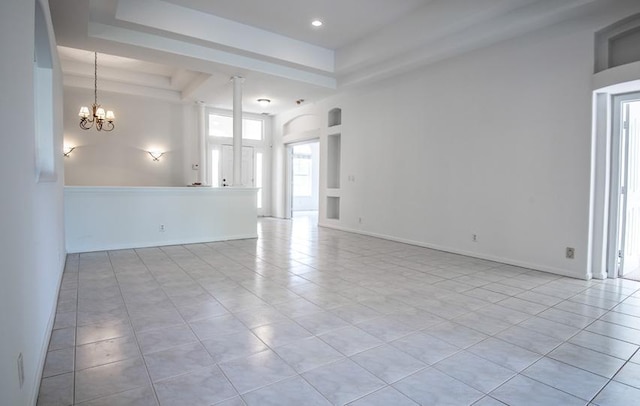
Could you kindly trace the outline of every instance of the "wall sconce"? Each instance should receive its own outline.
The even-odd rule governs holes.
[[[160,159],[164,154],[164,152],[152,151],[147,151],[149,155],[153,158],[153,161],[159,161]]]
[[[64,147],[63,149],[63,153],[64,157],[69,157],[72,151],[75,150],[76,147]]]

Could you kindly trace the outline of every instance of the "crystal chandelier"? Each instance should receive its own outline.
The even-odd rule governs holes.
[[[94,102],[91,108],[84,106],[80,108],[79,117],[80,115],[80,127],[85,130],[92,128],[94,124],[96,129],[99,131],[112,131],[114,128],[114,121],[115,117],[113,111],[106,111],[97,102],[97,52],[94,52]]]

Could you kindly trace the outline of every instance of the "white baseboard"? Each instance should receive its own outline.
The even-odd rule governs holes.
[[[56,317],[58,301],[65,268],[66,270],[66,259],[67,255],[65,253],[64,259],[61,263],[61,267],[57,287],[54,304],[51,311],[47,325],[45,338],[41,346],[40,355],[40,359],[38,363],[36,378],[34,384],[35,386],[32,391],[33,396],[29,404],[36,406],[39,394],[39,391],[44,369],[46,359]]]
[[[332,229],[359,234],[412,245],[465,256],[491,261],[503,264],[516,266],[520,267],[578,279],[589,280],[592,276],[586,272],[582,275],[577,275],[565,269],[550,267],[502,257],[481,254],[476,252],[471,252],[424,242],[401,238],[384,234],[368,232],[363,230],[354,229],[324,222],[318,226]]]

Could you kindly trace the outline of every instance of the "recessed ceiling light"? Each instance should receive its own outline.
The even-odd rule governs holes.
[[[321,20],[317,19],[315,20],[314,20],[310,23],[315,27],[319,27],[323,25],[323,22]]]

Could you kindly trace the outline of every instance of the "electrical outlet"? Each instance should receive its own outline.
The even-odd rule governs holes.
[[[25,376],[24,373],[23,355],[24,354],[20,353],[17,359],[17,363],[19,383],[20,388],[22,388],[24,383]]]
[[[159,228],[159,232],[165,232],[165,226],[164,224],[160,224]]]
[[[472,234],[472,241],[474,242],[478,242],[478,238],[477,234]]]
[[[574,259],[575,257],[575,248],[569,247],[567,247],[566,250],[566,258],[569,259]]]

